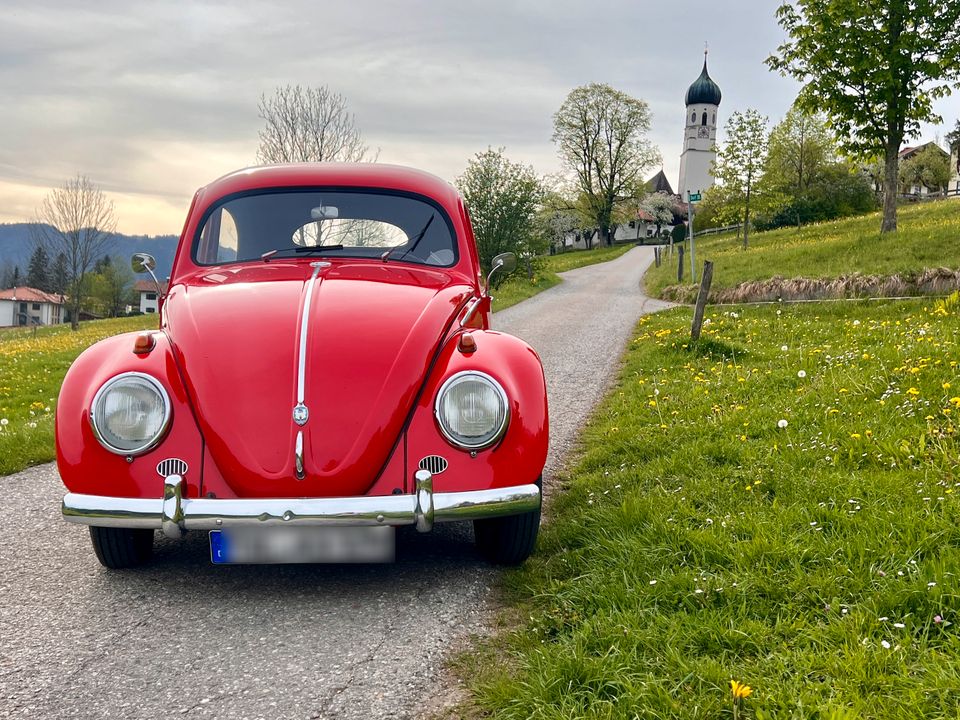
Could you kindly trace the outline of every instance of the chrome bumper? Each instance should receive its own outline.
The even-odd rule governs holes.
[[[82,524],[105,527],[144,528],[163,529],[168,536],[176,537],[186,530],[206,530],[240,526],[301,525],[397,526],[414,524],[420,532],[429,531],[435,522],[459,521],[511,515],[536,510],[540,505],[540,488],[534,484],[467,492],[433,493],[431,473],[421,470],[416,473],[416,493],[409,495],[367,496],[333,498],[191,499],[182,497],[182,477],[175,475],[165,478],[164,498],[129,498],[69,493],[63,499],[62,511],[66,521]]]

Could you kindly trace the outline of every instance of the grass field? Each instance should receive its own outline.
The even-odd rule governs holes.
[[[522,266],[515,272],[513,277],[494,291],[493,310],[504,309],[562,282],[557,273],[615,259],[634,247],[633,243],[610,247],[603,247],[587,251],[572,251],[545,257],[541,268],[532,280],[528,280]]]
[[[956,421],[960,411],[960,303],[924,301],[710,309],[704,337],[695,347],[689,344],[690,309],[682,308],[644,318],[627,352],[619,380],[584,432],[581,456],[564,479],[567,491],[556,494],[537,554],[507,578],[511,630],[460,661],[482,709],[499,718],[883,718],[957,718],[960,706],[960,478]]]
[[[897,234],[879,235],[880,217],[878,213],[827,223],[751,234],[749,250],[744,251],[734,234],[696,238],[695,254],[699,267],[705,259],[714,262],[713,288],[733,287],[742,282],[765,279],[778,275],[788,278],[833,278],[854,273],[888,275],[944,266],[955,268],[960,267],[960,200],[951,200],[906,206],[899,209]],[[666,287],[677,283],[677,254],[658,268],[652,268],[646,275],[646,287],[649,294],[657,297]],[[689,283],[689,254],[686,255],[685,277]]]
[[[0,475],[12,473],[31,465],[54,460],[54,440],[53,431],[56,400],[62,380],[71,363],[81,351],[100,339],[124,332],[157,327],[157,316],[146,315],[120,319],[85,322],[77,332],[71,332],[69,324],[39,328],[35,335],[29,330],[7,330],[0,333]]]

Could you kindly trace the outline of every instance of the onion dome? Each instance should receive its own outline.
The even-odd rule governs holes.
[[[721,100],[721,91],[717,84],[708,75],[706,58],[700,75],[687,90],[685,101],[686,106],[697,104],[719,105]]]

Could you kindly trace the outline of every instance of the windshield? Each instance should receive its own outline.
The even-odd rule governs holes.
[[[271,190],[235,198],[214,207],[194,240],[192,257],[197,264],[206,265],[318,254],[336,257],[359,257],[408,262],[443,267],[453,266],[457,259],[456,242],[448,219],[440,209],[427,201],[410,196],[371,191],[285,191]]]

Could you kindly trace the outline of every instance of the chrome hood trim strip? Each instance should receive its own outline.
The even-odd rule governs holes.
[[[292,419],[299,427],[305,425],[309,419],[309,409],[305,406],[306,358],[309,321],[312,303],[312,297],[319,273],[323,268],[331,266],[329,262],[319,261],[310,264],[314,269],[307,283],[300,325],[299,336],[297,380],[297,403],[293,410]],[[303,434],[301,430],[297,435],[294,448],[294,454],[297,480],[303,480],[305,476],[303,444]]]
[[[299,337],[298,371],[297,384],[297,405],[304,405],[305,389],[305,375],[307,339],[313,291],[319,274],[322,268],[331,266],[329,262],[320,261],[310,264],[315,268],[307,284],[301,321]]]

